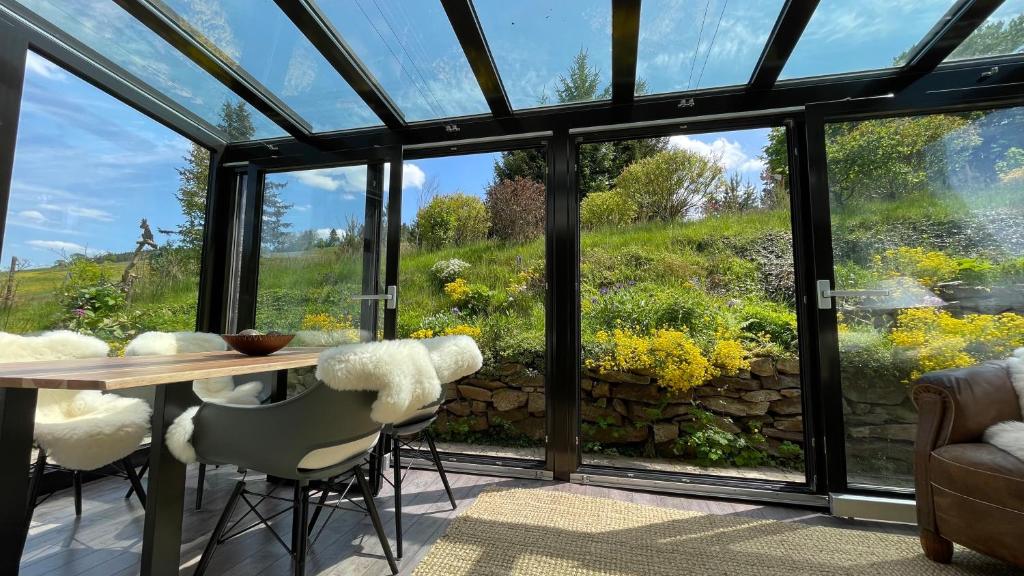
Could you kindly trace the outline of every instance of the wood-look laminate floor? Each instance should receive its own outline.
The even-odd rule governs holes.
[[[38,507],[34,516],[20,572],[24,576],[123,576],[138,573],[143,517],[138,501],[123,499],[128,483],[118,477],[87,483],[83,490],[83,517],[75,519],[71,490],[59,492]],[[593,486],[458,474],[448,475],[460,508],[452,512],[439,477],[432,471],[411,470],[403,486],[405,556],[400,562],[402,575],[410,575],[436,539],[442,535],[453,518],[468,507],[480,492],[489,487],[531,487],[559,490],[650,505],[698,511],[711,514],[742,514],[763,518],[913,534],[914,527],[844,520],[806,510],[717,500],[709,500],[618,490]],[[311,576],[374,576],[390,574],[368,517],[358,512],[337,512],[312,547],[306,571]],[[208,574],[231,576],[266,576],[291,574],[289,558],[270,532],[260,527],[220,546]],[[204,510],[197,512],[191,510],[196,484],[196,468],[190,466],[186,497],[190,505],[184,517],[181,575],[190,575],[235,481],[240,477],[235,470],[227,467],[208,470]],[[394,538],[394,497],[387,485],[378,499],[387,532]],[[285,514],[272,523],[287,542],[290,532],[290,515]],[[250,476],[250,489],[262,489],[266,484],[259,476]],[[277,494],[287,496],[290,492],[283,487]],[[287,504],[271,503],[279,509]]]

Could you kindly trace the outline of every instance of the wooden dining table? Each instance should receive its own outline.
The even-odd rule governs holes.
[[[316,365],[321,348],[289,348],[268,356],[251,357],[232,351],[156,356],[122,357],[0,364],[0,575],[17,575],[31,517],[28,503],[29,473],[37,393],[41,389],[96,390],[108,392],[148,386],[156,386],[152,417],[152,437],[140,574],[148,576],[179,574],[186,466],[171,455],[165,444],[165,429],[186,409],[200,402],[191,389],[193,380],[288,370]]]

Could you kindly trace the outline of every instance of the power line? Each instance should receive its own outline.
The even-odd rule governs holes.
[[[411,54],[386,15],[377,0],[372,0],[386,25],[409,60],[410,64],[419,76],[424,90],[437,107],[434,111],[440,117],[447,116],[445,108],[430,88],[429,82],[418,65],[416,60]]]
[[[720,27],[728,4],[728,0],[724,0],[722,9],[712,38],[706,53],[704,61],[696,84],[693,88],[699,88],[709,57],[714,45]]]
[[[705,8],[699,31],[697,42],[694,48],[694,54],[691,63],[687,84],[687,89],[689,89],[691,84],[692,75],[695,65],[696,60],[698,55],[703,32],[710,3],[711,0],[706,0]]]

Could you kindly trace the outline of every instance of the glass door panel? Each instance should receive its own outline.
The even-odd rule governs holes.
[[[909,394],[913,382],[923,373],[1006,357],[1024,341],[1024,107],[999,110],[828,123],[825,128],[835,285],[820,286],[839,293],[818,303],[821,307],[836,307],[847,476],[849,485],[891,489],[913,487],[913,445],[917,415]]]
[[[581,144],[578,153],[581,237],[582,376],[580,380],[582,457],[585,465],[688,474],[706,474],[805,483],[803,408],[798,341],[792,227],[789,193],[787,132],[782,127]]]

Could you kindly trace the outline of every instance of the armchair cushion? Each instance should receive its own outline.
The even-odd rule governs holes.
[[[929,474],[932,486],[954,493],[1024,514],[1024,462],[1000,449],[985,443],[949,444],[933,451],[930,461]]]

